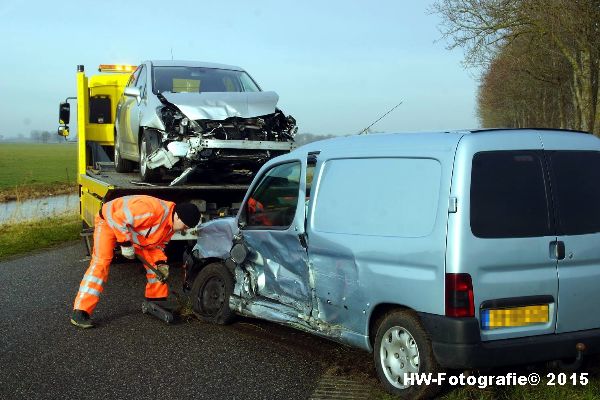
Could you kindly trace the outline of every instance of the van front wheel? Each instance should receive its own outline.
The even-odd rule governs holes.
[[[405,378],[411,374],[426,374],[431,373],[435,375],[442,370],[434,356],[430,340],[425,330],[414,312],[407,310],[400,310],[390,312],[384,316],[378,325],[374,345],[374,360],[378,376],[387,391],[404,399],[421,399],[433,397],[440,389],[439,385],[434,384],[429,386],[412,384]]]
[[[229,324],[234,320],[235,316],[234,312],[229,307],[229,298],[233,292],[234,284],[234,279],[228,268],[222,263],[216,262],[205,266],[198,274],[193,283],[190,295],[192,302],[192,308],[196,316],[203,321],[221,325]]]

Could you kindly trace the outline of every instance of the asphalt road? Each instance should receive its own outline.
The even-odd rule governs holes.
[[[0,263],[0,399],[52,399],[65,398],[84,399],[141,398],[164,399],[273,399],[348,398],[344,390],[355,388],[354,398],[376,398],[380,396],[369,354],[349,348],[290,329],[262,321],[242,319],[230,326],[216,326],[193,319],[170,326],[140,312],[140,306],[144,291],[145,278],[140,268],[132,264],[113,264],[103,297],[93,317],[98,327],[88,330],[78,330],[69,323],[73,301],[81,278],[89,262],[81,244],[77,243]]]

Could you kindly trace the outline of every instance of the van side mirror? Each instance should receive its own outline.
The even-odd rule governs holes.
[[[59,124],[64,125],[68,125],[70,121],[70,104],[67,102],[62,102],[64,103],[60,103],[59,110]]]
[[[141,101],[141,92],[139,88],[135,87],[126,87],[124,90],[124,95],[130,97],[135,97],[138,103]]]
[[[248,248],[242,243],[236,243],[232,248],[230,252],[230,258],[235,264],[240,265],[245,261],[248,256]]]

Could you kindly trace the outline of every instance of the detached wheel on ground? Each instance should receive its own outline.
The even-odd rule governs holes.
[[[415,313],[408,310],[397,310],[386,314],[377,325],[374,346],[374,359],[377,373],[386,390],[390,393],[398,396],[403,399],[426,399],[435,396],[440,389],[440,385],[425,386],[411,385],[405,381],[405,374],[417,373],[424,374],[431,373],[436,374],[442,371],[434,356],[430,339]]]
[[[233,276],[225,265],[221,263],[213,263],[204,267],[198,274],[192,286],[191,292],[192,308],[196,316],[200,319],[204,321],[222,325],[228,324],[234,320],[235,315],[229,307],[229,298],[233,292],[234,282]]]
[[[149,130],[144,130],[142,134],[139,153],[140,157],[139,165],[140,169],[140,177],[143,182],[157,182],[161,180],[162,176],[160,168],[150,169],[147,165],[148,156],[152,154],[152,152],[158,148],[159,144],[157,135],[153,132]]]
[[[115,129],[114,138],[114,162],[116,171],[122,173],[131,172],[134,167],[134,162],[121,158],[120,146],[116,130]]]

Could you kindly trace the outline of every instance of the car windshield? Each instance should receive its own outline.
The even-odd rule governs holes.
[[[246,72],[240,71],[213,68],[195,67],[171,66],[173,67],[153,67],[153,92],[191,93],[210,92],[256,92],[261,90],[258,86]]]

